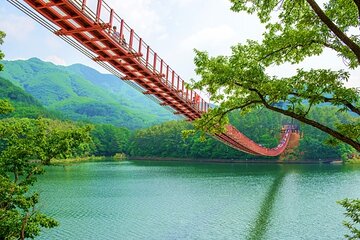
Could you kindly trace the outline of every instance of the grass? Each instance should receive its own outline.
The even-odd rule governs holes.
[[[360,164],[360,155],[359,157],[355,157],[350,159],[345,160],[344,163],[347,164]]]
[[[50,162],[51,165],[61,165],[71,163],[76,163],[92,161],[101,161],[106,159],[109,157],[101,156],[88,156],[84,157],[80,157],[64,159],[52,159]]]

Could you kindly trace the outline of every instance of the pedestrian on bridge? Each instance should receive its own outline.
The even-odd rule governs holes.
[[[113,31],[112,35],[114,39],[115,37],[115,40],[119,42],[120,38],[120,34],[121,33],[117,32],[117,27],[115,26],[113,26]]]

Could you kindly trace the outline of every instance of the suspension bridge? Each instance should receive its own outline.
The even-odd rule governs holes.
[[[101,0],[6,0],[82,53],[122,80],[175,114],[180,115],[191,121],[200,117],[209,110],[209,104],[196,91],[188,89],[184,80],[129,26],[125,22],[105,1]],[[224,133],[214,135],[215,138],[233,148],[250,154],[266,156],[276,156],[282,154],[286,148],[291,148],[297,145],[299,137],[299,130],[293,125],[283,126],[279,143],[275,148],[267,148],[256,143],[229,124]]]

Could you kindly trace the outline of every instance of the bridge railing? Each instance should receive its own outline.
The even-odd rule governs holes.
[[[143,40],[140,36],[136,34],[134,30],[103,0],[67,0],[70,2],[80,10],[91,20],[106,27],[105,31],[124,48],[137,56],[137,61],[150,70],[159,77],[160,81],[178,95],[180,98],[189,103],[199,112],[206,112],[209,108],[209,104],[195,91],[186,88],[186,82],[147,44]]]

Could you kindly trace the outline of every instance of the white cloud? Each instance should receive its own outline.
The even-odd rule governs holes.
[[[150,36],[162,32],[164,28],[162,24],[161,19],[160,13],[157,12],[154,6],[156,1],[154,0],[133,0],[129,1],[109,0],[109,4],[115,11],[118,15],[124,19],[126,23],[130,24],[130,27],[134,28],[136,32],[138,32],[145,36],[148,35]]]
[[[51,62],[57,65],[63,65],[63,66],[67,65],[65,60],[60,57],[55,55],[50,55],[52,56],[48,56],[43,60],[50,62]]]
[[[349,71],[351,74],[348,82],[344,84],[348,87],[351,87],[360,88],[360,68],[357,68],[357,69]]]
[[[28,41],[28,39],[35,28],[34,22],[28,17],[16,15],[10,14],[12,15],[2,15],[2,17],[0,17],[0,30],[4,31],[6,34],[6,40],[9,41],[14,41],[23,42]]]
[[[180,7],[189,7],[187,6],[192,5],[197,1],[199,0],[173,0],[171,1]]]
[[[195,33],[184,39],[181,43],[183,47],[187,48],[191,47],[192,48],[197,48],[201,47],[202,49],[208,47],[213,47],[219,45],[224,45],[235,37],[235,31],[228,25],[220,25],[222,26],[211,27],[207,27]]]
[[[16,56],[12,57],[7,57],[6,54],[4,59],[9,61],[22,60],[27,60],[30,58]]]
[[[47,48],[52,49],[57,49],[61,50],[64,45],[64,41],[59,38],[52,33],[49,32],[44,40],[44,44],[45,43]]]

